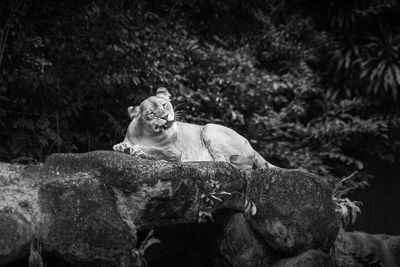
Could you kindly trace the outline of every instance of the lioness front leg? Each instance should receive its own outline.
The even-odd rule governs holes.
[[[144,152],[141,146],[135,145],[130,145],[129,143],[125,142],[121,142],[121,143],[114,145],[113,148],[114,151],[119,152],[130,154],[136,156],[141,156],[145,153]]]
[[[166,149],[155,147],[142,147],[142,151],[145,153],[138,156],[149,159],[158,160],[177,161],[181,161],[181,154],[178,150],[174,149]]]
[[[131,153],[129,152],[130,146],[130,145],[125,142],[120,142],[122,143],[119,143],[113,146],[113,150],[117,152],[127,153]]]
[[[113,146],[114,151],[125,153],[142,158],[157,160],[177,161],[181,161],[181,154],[178,150],[171,148],[166,149],[155,147],[145,147],[138,145],[131,145],[125,142],[123,142]]]

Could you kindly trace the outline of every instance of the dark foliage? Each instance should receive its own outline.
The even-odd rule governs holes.
[[[134,1],[114,0],[78,1],[12,0],[0,3],[1,32],[0,83],[0,160],[5,161],[22,161],[41,160],[51,153],[110,149],[114,143],[121,141],[129,121],[125,111],[128,106],[137,104],[161,86],[167,87],[174,95],[174,104],[181,112],[183,120],[196,123],[214,122],[232,127],[250,140],[253,146],[274,164],[292,168],[304,168],[325,175],[341,175],[364,168],[364,163],[374,160],[394,161],[399,153],[398,91],[400,84],[399,48],[400,40],[396,15],[399,11],[398,3],[390,0],[280,1],[247,1],[241,0],[219,1],[204,0],[194,1]]]

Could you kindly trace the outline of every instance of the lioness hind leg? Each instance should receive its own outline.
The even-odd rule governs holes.
[[[276,167],[268,162],[257,152],[253,149],[247,139],[231,129],[223,126],[212,124],[207,124],[202,131],[202,138],[211,155],[215,161],[222,161],[229,162],[234,166],[240,169],[252,169]]]
[[[230,162],[234,166],[240,169],[252,169],[255,164],[257,167],[261,167],[265,161],[251,146],[247,139],[231,129],[220,125],[211,124],[207,124],[202,131],[202,138],[205,144],[215,161],[221,161]]]

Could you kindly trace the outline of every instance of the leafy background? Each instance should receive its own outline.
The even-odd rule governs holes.
[[[112,145],[122,140],[129,121],[126,111],[127,106],[138,104],[162,85],[173,93],[173,104],[184,113],[183,121],[202,124],[210,122],[226,125],[236,130],[250,140],[254,148],[273,164],[288,168],[303,168],[322,175],[329,180],[345,176],[356,170],[362,171],[353,186],[361,186],[376,173],[376,166],[394,166],[398,160],[400,148],[399,90],[400,86],[400,63],[399,3],[394,0],[334,0],[328,1],[306,0],[235,0],[223,1],[201,0],[135,0],[64,0],[60,1],[40,0],[10,0],[0,2],[0,161],[25,163],[41,161],[53,152],[82,152],[100,149],[111,149]]]

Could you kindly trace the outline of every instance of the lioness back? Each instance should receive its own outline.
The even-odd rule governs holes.
[[[175,141],[171,143],[174,148],[181,152],[181,161],[214,161],[214,160],[207,147],[204,142],[202,137],[205,126],[181,122],[175,122],[177,137]]]

